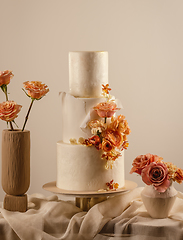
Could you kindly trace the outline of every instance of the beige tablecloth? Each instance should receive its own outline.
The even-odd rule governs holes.
[[[22,239],[23,240],[73,240],[77,239],[84,240],[96,239],[94,240],[124,239],[135,240],[133,239],[163,240],[167,239],[174,240],[183,240],[183,193],[179,193],[170,215],[169,218],[163,219],[152,219],[146,211],[140,197],[140,194],[143,188],[137,188],[131,191],[109,199],[92,207],[87,213],[83,211],[70,202],[59,200],[56,195],[45,197],[39,194],[35,194],[28,196],[29,202],[29,209],[26,213],[12,212],[3,209],[1,202],[0,215],[0,240]]]

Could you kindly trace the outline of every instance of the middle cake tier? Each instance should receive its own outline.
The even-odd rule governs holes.
[[[87,126],[87,124],[90,120],[95,119],[101,119],[94,110],[93,107],[97,105],[98,103],[107,101],[106,100],[106,98],[78,98],[73,96],[68,93],[64,92],[61,92],[61,99],[62,121],[62,141],[65,143],[70,143],[70,139],[74,139],[78,140],[81,136],[82,137],[86,138],[91,137],[91,131]],[[121,103],[116,99],[114,101],[116,102],[119,107],[121,107]]]

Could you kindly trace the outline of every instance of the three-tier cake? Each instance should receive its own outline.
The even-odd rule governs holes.
[[[76,191],[97,191],[101,189],[115,189],[123,187],[125,183],[124,170],[124,149],[128,147],[127,136],[130,132],[128,124],[123,115],[116,116],[116,112],[120,107],[119,101],[109,94],[110,90],[108,82],[108,52],[103,51],[99,52],[69,52],[69,93],[61,92],[62,116],[62,140],[57,142],[57,177],[56,186],[61,189]]]

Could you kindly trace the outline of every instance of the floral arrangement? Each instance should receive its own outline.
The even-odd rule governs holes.
[[[149,154],[144,155],[140,155],[135,158],[132,164],[132,168],[130,172],[131,173],[136,173],[140,175],[141,175],[143,182],[148,185],[153,185],[155,189],[159,192],[164,192],[168,189],[172,182],[173,181],[175,181],[179,183],[182,183],[183,179],[183,170],[179,168],[178,168],[173,164],[170,162],[164,162],[162,157],[155,155],[149,153]]]
[[[0,119],[4,120],[5,121],[10,124],[10,127],[13,132],[14,128],[12,123],[16,124],[14,119],[18,117],[18,113],[19,113],[22,107],[22,106],[18,104],[14,101],[8,100],[8,97],[7,86],[10,82],[14,75],[11,70],[7,70],[3,71],[0,71],[0,86],[3,92],[5,93],[6,101],[2,103],[0,103]],[[26,123],[27,123],[28,117],[34,101],[39,100],[49,92],[47,85],[43,84],[39,81],[27,81],[23,83],[25,89],[24,89],[23,89],[27,96],[31,98],[31,103],[26,116],[22,131],[24,131]]]
[[[130,129],[124,115],[120,115],[114,118],[114,113],[119,109],[114,101],[113,97],[108,93],[111,89],[107,83],[106,85],[102,85],[102,92],[107,101],[99,103],[93,108],[96,112],[100,119],[95,119],[88,122],[88,126],[91,130],[92,137],[86,139],[80,138],[79,141],[82,144],[88,146],[94,146],[98,150],[103,150],[102,159],[113,162],[121,155],[122,150],[127,148],[129,144],[127,140],[127,135],[130,134]],[[109,164],[107,164],[105,169],[109,169]],[[112,169],[112,162],[110,166]]]

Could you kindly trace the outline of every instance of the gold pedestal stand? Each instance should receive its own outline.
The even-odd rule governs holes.
[[[80,208],[84,211],[87,211],[96,204],[97,204],[106,200],[107,200],[107,198],[111,196],[115,196],[123,193],[133,189],[137,187],[137,185],[136,183],[131,181],[125,180],[125,184],[123,188],[120,188],[115,191],[72,191],[61,189],[56,186],[56,181],[44,184],[43,187],[44,190],[57,194],[60,194],[64,196],[75,197],[75,205]]]
[[[93,197],[84,198],[76,197],[75,201],[75,205],[80,208],[84,211],[87,211],[94,206],[94,205],[104,201],[107,200],[107,197],[97,197],[93,198]]]

